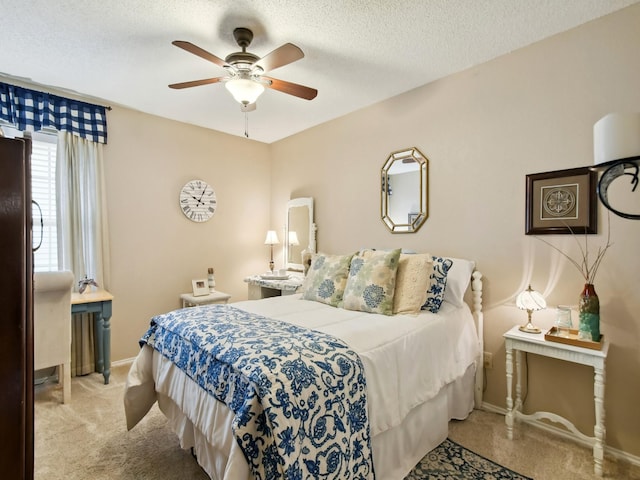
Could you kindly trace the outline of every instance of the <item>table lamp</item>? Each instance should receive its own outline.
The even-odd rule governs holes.
[[[274,269],[273,252],[273,245],[279,244],[279,242],[276,231],[270,230],[267,233],[265,240],[265,245],[270,245],[270,262],[269,264],[270,270],[273,274]]]
[[[299,244],[299,242],[297,234],[295,231],[289,231],[288,237],[289,236],[288,240],[289,246],[298,246]]]
[[[544,309],[546,308],[546,302],[543,296],[539,292],[532,290],[530,284],[527,289],[516,296],[516,305],[519,309],[528,311],[528,320],[527,324],[519,327],[519,330],[528,333],[541,333],[540,329],[532,324],[532,312]]]

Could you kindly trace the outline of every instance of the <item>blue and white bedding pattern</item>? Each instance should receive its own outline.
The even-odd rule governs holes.
[[[153,318],[149,329],[139,343],[149,345],[175,364],[208,393],[226,404],[234,413],[233,432],[256,479],[286,479],[319,478],[374,479],[365,377],[361,359],[344,342],[330,335],[241,310],[229,305],[218,304],[173,311]]]

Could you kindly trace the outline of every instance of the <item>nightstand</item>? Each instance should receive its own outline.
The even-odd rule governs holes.
[[[302,273],[291,273],[287,279],[277,280],[265,279],[260,275],[256,275],[244,278],[244,282],[248,283],[248,299],[253,300],[266,298],[276,296],[295,294],[304,281],[304,277]]]
[[[223,292],[218,291],[214,291],[206,295],[198,296],[194,296],[190,293],[184,293],[180,295],[182,302],[182,307],[184,308],[193,306],[210,304],[221,303],[228,303],[228,301],[232,296]]]
[[[602,476],[605,430],[604,392],[605,388],[605,364],[609,346],[608,341],[602,339],[602,350],[597,350],[545,340],[544,333],[534,334],[522,332],[516,326],[504,334],[506,354],[507,412],[505,419],[508,438],[513,440],[513,432],[514,420],[520,419],[529,420],[536,420],[544,418],[561,424],[582,440],[593,445],[594,471],[598,476]],[[593,367],[594,373],[595,424],[593,437],[585,435],[566,419],[556,414],[548,412],[538,412],[531,414],[522,414],[521,381],[521,352],[526,352]],[[514,405],[512,397],[513,357],[514,350],[516,366],[516,396]]]

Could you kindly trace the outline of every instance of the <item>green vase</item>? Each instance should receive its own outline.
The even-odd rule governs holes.
[[[599,299],[595,291],[593,284],[585,284],[579,300],[579,338],[600,342],[600,334],[599,325],[600,321],[599,304]]]

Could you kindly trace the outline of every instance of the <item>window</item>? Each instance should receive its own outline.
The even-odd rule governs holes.
[[[38,205],[32,204],[33,232],[33,245],[38,246],[42,232],[42,242],[40,247],[34,254],[34,271],[58,271],[57,232],[56,207],[56,164],[57,134],[40,132],[22,132],[12,127],[2,124],[2,130],[6,137],[13,138],[30,137],[32,141],[31,172],[32,178],[32,198]],[[42,229],[40,228],[41,222],[40,209],[42,213]]]
[[[35,246],[39,243],[42,230],[42,243],[40,247],[34,254],[34,271],[53,271],[58,270],[56,205],[56,162],[57,136],[39,132],[31,133],[32,141],[31,170],[32,180],[32,198],[39,206],[33,205],[33,241]],[[42,229],[40,227],[40,210],[42,215]]]

